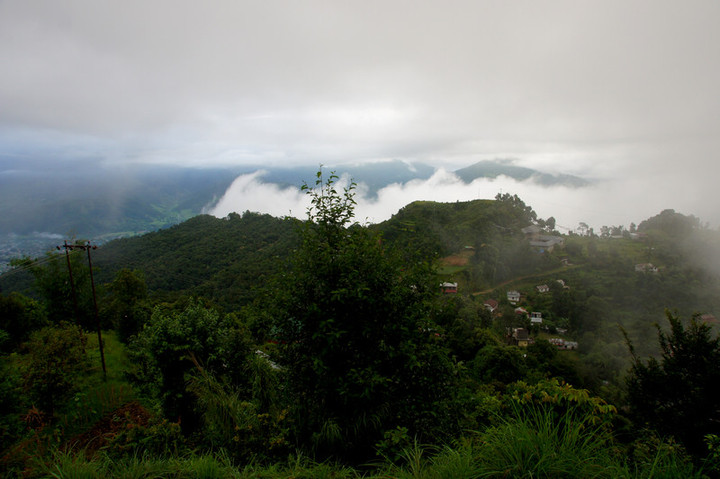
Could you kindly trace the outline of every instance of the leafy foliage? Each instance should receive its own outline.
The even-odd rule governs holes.
[[[258,396],[268,393],[254,388],[251,394],[217,380],[206,371],[202,371],[191,379],[188,388],[198,399],[197,409],[202,411],[203,433],[203,441],[215,447],[221,447],[235,458],[239,459],[252,455],[266,459],[280,456],[288,452],[288,426],[285,422],[287,411],[278,409],[274,403],[268,407]],[[250,361],[260,368],[263,372],[253,371],[258,376],[273,376],[275,372],[264,358],[255,355]],[[263,387],[274,388],[274,378],[263,382]]]
[[[434,281],[427,264],[405,264],[400,255],[384,246],[380,238],[364,228],[354,226],[346,227],[352,217],[352,184],[339,194],[336,188],[334,174],[325,181],[319,174],[315,189],[306,189],[313,199],[310,220],[301,226],[302,243],[293,259],[292,269],[275,289],[278,295],[274,301],[275,339],[281,343],[280,363],[287,371],[287,390],[300,445],[307,447],[314,444],[320,454],[335,453],[360,457],[382,436],[382,428],[402,425],[419,435],[438,430],[439,423],[448,423],[448,411],[439,406],[447,396],[447,386],[452,377],[452,365],[440,340],[440,332],[432,321],[429,301],[435,293]]]
[[[9,351],[13,350],[29,337],[31,332],[43,326],[47,325],[47,320],[45,312],[41,305],[37,301],[17,293],[12,293],[7,296],[0,294],[0,331],[4,332],[7,336],[4,341],[0,341],[0,351]]]
[[[633,362],[628,381],[628,398],[632,413],[637,421],[662,433],[674,436],[691,451],[697,453],[704,449],[704,437],[708,434],[720,434],[720,339],[711,333],[710,327],[698,321],[697,316],[691,319],[686,328],[680,319],[668,311],[666,315],[671,329],[667,333],[658,327],[658,340],[661,350],[660,360],[651,357],[646,361],[634,355],[632,344],[628,343],[633,356]]]
[[[281,268],[283,259],[287,257],[296,243],[292,220],[274,218],[268,215],[246,212],[242,215],[232,213],[222,220],[208,215],[197,216],[179,225],[139,237],[116,240],[105,245],[94,254],[93,261],[99,268],[98,281],[110,282],[120,269],[128,269],[142,273],[148,288],[155,300],[171,301],[187,296],[207,298],[228,312],[250,303],[271,276]]]
[[[25,383],[35,404],[44,412],[52,415],[57,405],[65,398],[70,397],[77,387],[77,377],[87,366],[86,349],[86,337],[78,326],[65,323],[57,326],[47,327],[32,333],[30,339],[25,346],[28,352],[27,361],[23,375]]]
[[[108,288],[109,296],[106,300],[103,312],[108,318],[122,341],[126,341],[132,336],[138,333],[150,317],[151,310],[148,300],[148,293],[143,273],[139,271],[132,271],[128,269],[122,269],[116,274],[115,278]]]
[[[35,282],[35,288],[44,303],[48,318],[53,323],[59,323],[63,321],[72,321],[84,327],[89,328],[95,325],[89,270],[85,257],[80,251],[74,251],[67,256],[51,252],[47,253],[43,261],[31,261],[27,259],[22,262],[29,267]]]
[[[227,378],[232,384],[242,384],[246,379],[243,370],[250,348],[247,332],[233,324],[231,317],[221,315],[216,311],[205,308],[200,302],[192,301],[181,312],[165,311],[156,307],[147,325],[130,343],[130,355],[135,367],[131,374],[132,379],[146,394],[159,400],[165,417],[174,420],[180,420],[184,430],[190,433],[198,428],[200,420],[195,410],[195,396],[187,390],[188,377],[196,370],[206,369]]]

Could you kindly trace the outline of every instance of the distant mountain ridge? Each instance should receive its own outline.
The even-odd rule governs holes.
[[[455,174],[467,184],[478,178],[495,178],[502,175],[507,176],[519,181],[533,180],[544,186],[552,186],[559,185],[575,187],[581,187],[589,185],[588,181],[577,176],[564,174],[556,175],[545,173],[530,168],[513,165],[510,160],[484,160],[464,168],[453,171]]]

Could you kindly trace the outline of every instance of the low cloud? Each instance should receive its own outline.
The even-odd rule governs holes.
[[[233,212],[240,213],[247,211],[264,213],[279,217],[290,216],[301,218],[305,216],[309,201],[303,193],[297,188],[284,188],[272,183],[263,183],[258,179],[265,173],[261,170],[252,173],[239,176],[231,185],[217,204],[208,209],[208,213],[218,217],[224,217]]]
[[[684,214],[694,214],[716,226],[718,218],[702,216],[702,203],[696,203],[693,197],[680,197],[668,195],[668,186],[657,183],[649,184],[645,177],[630,177],[624,180],[598,181],[589,186],[578,188],[562,186],[546,187],[531,180],[520,181],[504,176],[492,179],[482,178],[466,184],[452,173],[440,168],[429,179],[390,184],[382,188],[371,199],[364,184],[358,184],[357,195],[356,220],[362,223],[378,223],[386,220],[407,204],[420,200],[442,202],[468,201],[478,199],[492,199],[499,193],[516,194],[542,218],[554,217],[560,230],[565,232],[576,229],[580,221],[598,230],[603,225],[612,226],[636,224],[670,207]],[[262,181],[263,170],[237,177],[217,204],[207,211],[221,218],[232,212],[242,213],[247,210],[279,216],[305,218],[310,199],[296,187],[284,187]],[[337,186],[347,186],[348,177],[342,177]],[[704,213],[713,213],[711,209]]]

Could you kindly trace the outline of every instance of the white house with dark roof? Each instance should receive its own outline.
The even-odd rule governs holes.
[[[515,304],[520,301],[521,297],[521,293],[515,290],[512,290],[507,292],[507,297],[508,301],[512,304]]]

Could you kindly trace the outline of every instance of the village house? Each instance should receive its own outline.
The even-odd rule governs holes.
[[[489,299],[484,302],[484,305],[491,313],[495,311],[499,305],[498,301],[491,299]]]
[[[457,293],[458,291],[458,283],[454,282],[445,282],[441,284],[441,292],[445,294],[450,294]]]
[[[578,347],[578,343],[573,341],[567,341],[561,338],[551,338],[547,341],[561,350],[576,350]]]
[[[522,228],[521,231],[526,237],[528,239],[533,239],[533,240],[540,237],[542,232],[542,228],[541,228],[537,225],[529,225],[529,226]]]
[[[530,315],[530,319],[531,323],[536,324],[540,324],[543,322],[542,313],[540,312],[531,312]]]
[[[525,308],[519,307],[518,307],[514,309],[515,313],[519,315],[523,315],[527,318],[528,316],[528,312]]]
[[[530,344],[531,340],[528,333],[528,330],[524,328],[513,328],[512,335],[510,339],[511,343],[517,346],[522,347],[526,347]]]
[[[658,272],[658,268],[651,263],[642,263],[640,264],[636,264],[635,267],[635,271],[637,272],[656,273]]]
[[[564,239],[559,236],[546,235],[542,234],[542,228],[536,225],[531,225],[521,229],[521,231],[526,237],[532,247],[537,249],[541,253],[548,252],[552,252],[555,246],[564,246]]]
[[[549,253],[553,251],[556,246],[564,246],[564,238],[556,236],[543,235],[536,239],[529,241],[530,245],[535,248],[541,253],[547,252]]]
[[[541,293],[545,293],[549,291],[549,287],[547,284],[544,284],[536,286],[537,291]]]
[[[515,304],[520,301],[521,297],[521,295],[518,291],[514,290],[507,292],[507,297],[508,301],[512,304]]]

